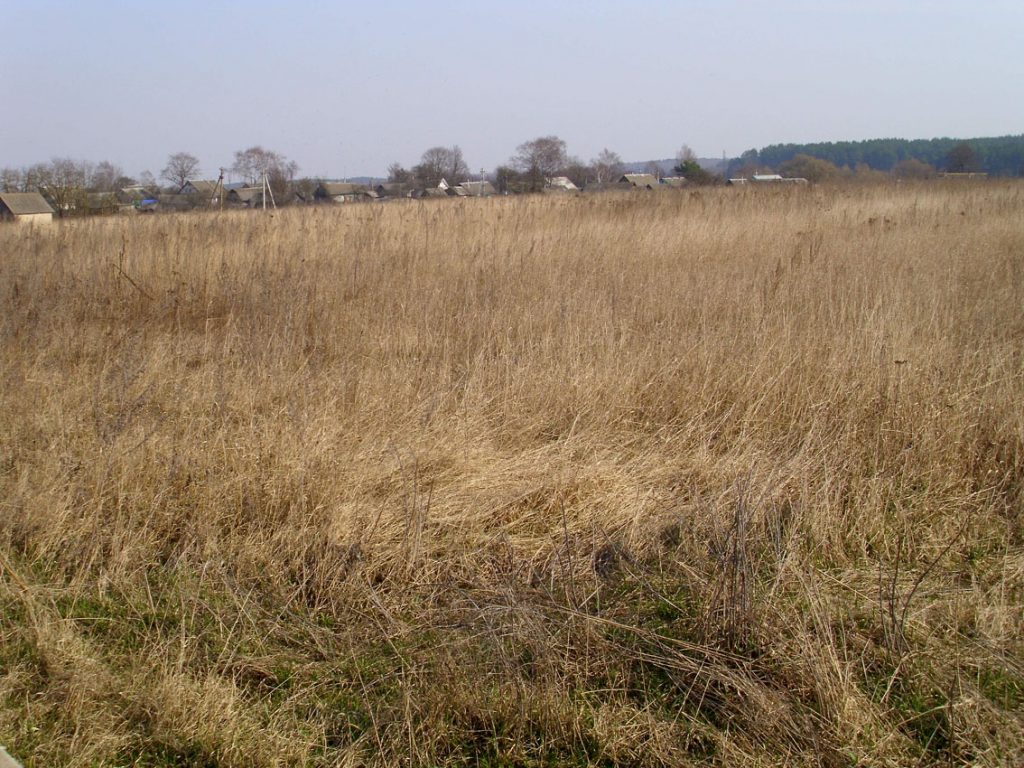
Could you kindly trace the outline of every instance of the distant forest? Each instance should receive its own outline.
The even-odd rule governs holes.
[[[879,171],[889,171],[900,162],[911,159],[926,163],[940,170],[950,170],[949,160],[955,147],[967,143],[975,154],[977,167],[973,169],[1000,176],[1024,176],[1024,134],[995,137],[966,139],[943,138],[910,140],[893,138],[858,141],[771,145],[759,150],[751,149],[729,163],[728,169],[729,175],[743,167],[762,166],[775,168],[801,154],[825,160],[839,167],[854,169],[861,164]]]

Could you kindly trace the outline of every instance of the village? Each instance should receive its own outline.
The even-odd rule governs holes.
[[[259,173],[259,183],[225,182],[223,168],[218,178],[187,178],[181,185],[163,189],[156,184],[127,184],[113,191],[72,190],[72,194],[55,194],[46,185],[30,191],[0,191],[0,220],[34,224],[49,223],[56,217],[107,216],[121,214],[176,213],[201,210],[238,210],[275,208],[289,206],[377,203],[399,200],[430,200],[450,198],[484,198],[534,193],[544,195],[589,195],[614,191],[678,190],[697,185],[681,175],[664,176],[652,168],[648,173],[616,173],[610,180],[575,183],[567,176],[546,176],[541,184],[486,178],[451,183],[442,177],[435,186],[419,183],[412,175],[403,181],[388,180],[366,183],[351,181],[312,181],[308,179],[274,183],[269,172]],[[761,173],[724,180],[726,185],[806,184],[809,180],[799,177],[786,177],[773,173]]]
[[[314,187],[295,185],[285,199],[277,200],[267,179],[261,185],[225,184],[222,176],[218,179],[190,179],[176,191],[154,191],[142,185],[128,185],[114,192],[86,192],[71,201],[62,204],[46,194],[47,190],[23,192],[0,192],[0,220],[32,224],[50,223],[55,216],[97,216],[159,212],[168,213],[215,209],[263,209],[289,205],[339,204],[383,202],[402,199],[476,198],[525,193],[518,190],[499,190],[492,181],[486,179],[450,184],[442,178],[436,187],[424,187],[411,182],[384,181],[374,184],[339,181],[321,181]],[[657,176],[652,173],[623,173],[615,181],[578,186],[565,175],[547,178],[539,193],[557,195],[639,191],[680,190],[690,185],[683,176]],[[744,177],[729,179],[724,183],[731,186],[790,184],[807,184],[807,179],[786,177],[776,174],[753,174],[749,179]]]

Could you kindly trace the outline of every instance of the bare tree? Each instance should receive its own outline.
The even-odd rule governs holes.
[[[187,152],[179,152],[169,156],[167,165],[161,172],[161,177],[180,190],[189,180],[199,174],[199,159]]]
[[[525,142],[517,147],[516,154],[511,158],[513,166],[525,175],[531,189],[535,191],[543,188],[546,179],[558,174],[567,164],[567,151],[566,142],[556,136],[550,135]]]
[[[155,191],[157,186],[157,180],[150,171],[146,170],[139,174],[138,183],[150,191]]]
[[[124,185],[122,181],[125,177],[121,168],[108,161],[102,161],[93,168],[89,182],[90,189],[101,192],[112,192]]]
[[[22,186],[22,191],[41,191],[45,187],[51,176],[51,169],[49,164],[43,163],[37,163],[24,170]]]
[[[412,179],[412,172],[407,169],[397,162],[395,162],[388,166],[388,181],[394,183],[409,183]]]
[[[0,169],[0,191],[9,192],[13,192],[24,191],[25,172],[21,169],[4,167],[6,168]]]
[[[577,157],[571,155],[560,170],[560,174],[568,178],[579,188],[583,188],[589,181],[592,175],[592,168]]]
[[[605,148],[600,152],[596,158],[591,161],[591,173],[594,180],[598,183],[609,183],[618,179],[622,174],[623,163],[621,157],[616,153]]]
[[[420,163],[413,167],[412,172],[418,183],[425,187],[436,187],[442,179],[452,184],[457,184],[469,178],[469,168],[463,157],[461,148],[457,145],[449,147],[438,146],[430,148],[423,153]]]
[[[298,171],[298,165],[293,161],[289,161],[285,156],[257,145],[235,153],[235,161],[232,167],[248,184],[253,185],[261,182],[265,173],[275,200],[284,201],[290,193],[290,186]]]
[[[34,185],[48,197],[60,216],[68,215],[84,207],[87,183],[92,168],[88,163],[68,158],[55,158],[47,165],[38,165],[33,167]]]

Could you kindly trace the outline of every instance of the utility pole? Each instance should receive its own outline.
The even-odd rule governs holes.
[[[271,204],[276,211],[276,202],[273,196],[273,192],[270,185],[267,172],[264,168],[262,179],[262,206],[265,211],[267,207],[266,203],[268,194],[270,196]]]

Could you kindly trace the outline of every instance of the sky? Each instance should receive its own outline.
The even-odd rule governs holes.
[[[0,167],[19,167],[59,157],[112,162],[134,177],[147,170],[158,176],[170,153],[185,151],[198,157],[206,177],[231,164],[235,151],[259,144],[297,162],[301,175],[333,178],[385,174],[390,162],[413,166],[428,147],[459,145],[473,171],[506,163],[519,144],[539,136],[556,134],[585,162],[607,147],[629,162],[673,157],[684,143],[703,157],[732,156],[773,143],[950,136],[960,138],[1024,133],[1024,3],[1019,0],[819,0],[675,0],[517,0],[380,0],[356,2],[178,0],[171,2],[0,0]]]

